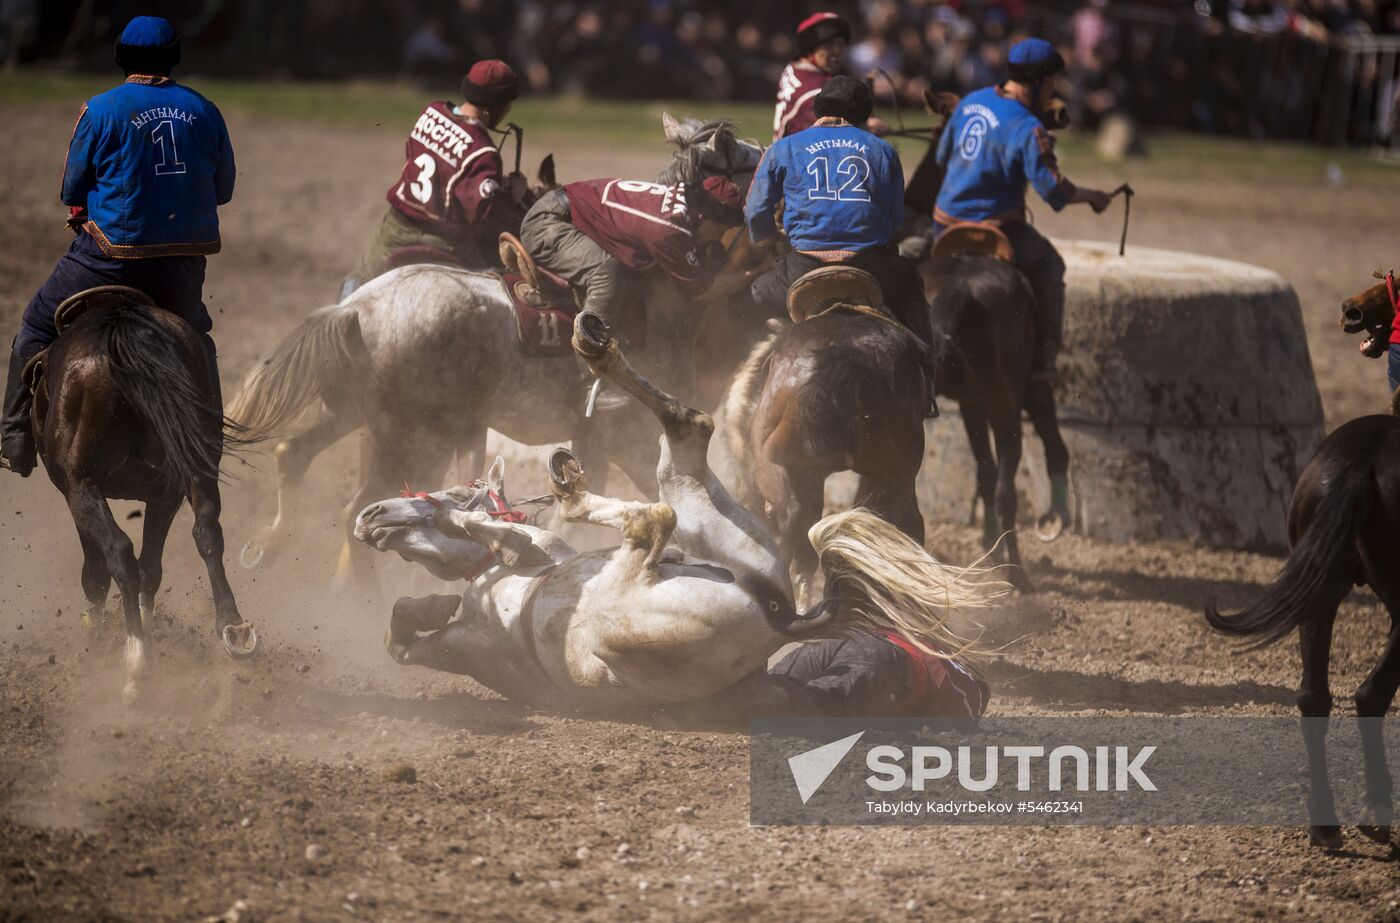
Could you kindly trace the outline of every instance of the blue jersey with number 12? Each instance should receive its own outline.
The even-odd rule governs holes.
[[[118,259],[216,253],[220,246],[216,207],[230,201],[234,186],[235,164],[226,126],[217,108],[199,94],[167,78],[132,76],[125,84],[91,99],[81,111],[69,148],[62,185],[62,201],[69,206],[86,206],[89,220],[84,227],[107,255]]]
[[[867,131],[844,122],[828,123],[824,121],[780,140],[765,153],[751,185],[744,212],[754,241],[762,240],[775,234],[774,213],[778,201],[784,202],[783,225],[792,246],[799,251],[859,251],[888,243],[902,221],[904,185],[901,166],[894,148]]]

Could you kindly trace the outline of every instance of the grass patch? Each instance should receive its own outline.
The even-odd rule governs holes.
[[[1099,158],[1091,137],[1070,131],[1061,138],[1060,151],[1071,175],[1076,168],[1100,168],[1128,178],[1210,178],[1323,183],[1328,164],[1337,163],[1349,182],[1372,182],[1393,187],[1400,182],[1400,161],[1384,161],[1359,152],[1298,144],[1267,143],[1167,132],[1148,137],[1149,158],[1113,164]],[[430,94],[413,85],[381,82],[323,83],[252,82],[202,78],[195,74],[187,77],[189,84],[211,98],[226,112],[268,117],[359,125],[387,125],[407,130]],[[706,118],[726,115],[734,119],[742,135],[766,142],[771,134],[772,105],[765,103],[638,102],[551,97],[526,97],[512,110],[511,119],[525,127],[530,138],[569,139],[630,147],[653,146],[661,142],[660,116],[663,111]],[[114,85],[114,76],[35,70],[0,76],[0,105],[67,104],[75,109],[80,102]],[[895,143],[909,169],[925,149],[921,141],[899,138]],[[905,112],[910,124],[927,124],[927,118],[920,112]]]

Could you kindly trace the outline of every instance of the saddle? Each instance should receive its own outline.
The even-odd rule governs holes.
[[[1014,262],[1014,249],[1010,241],[1001,229],[992,223],[971,222],[956,224],[947,228],[940,234],[933,247],[932,256],[937,257],[961,254],[992,257],[1007,262]]]
[[[136,304],[152,308],[158,307],[146,293],[131,287],[119,285],[105,285],[86,289],[65,299],[54,312],[54,326],[60,335],[91,310],[108,309],[125,304]],[[26,363],[21,373],[21,380],[31,393],[36,391],[42,379],[49,349],[45,348]]]
[[[567,280],[537,265],[516,236],[508,232],[500,234],[499,255],[504,268],[501,278],[515,309],[518,333],[524,355],[534,358],[543,358],[572,355],[570,340],[574,317],[581,310],[576,295]]]
[[[800,277],[790,288],[787,299],[787,307],[790,318],[795,325],[837,310],[845,310],[874,316],[899,323],[883,305],[882,291],[876,279],[865,271],[845,265],[829,265],[812,270]]]

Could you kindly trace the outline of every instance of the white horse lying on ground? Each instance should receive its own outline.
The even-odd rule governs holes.
[[[438,577],[471,579],[463,595],[398,600],[386,642],[396,661],[470,676],[507,697],[540,707],[587,711],[699,701],[725,689],[760,667],[781,645],[857,624],[899,632],[920,646],[956,650],[963,646],[944,624],[950,609],[988,604],[1000,585],[977,570],[942,566],[895,527],[861,510],[824,517],[809,533],[831,586],[840,589],[840,599],[825,599],[809,614],[795,612],[787,573],[769,531],[724,489],[705,461],[714,421],[655,388],[630,368],[601,319],[585,312],[576,321],[573,346],[599,376],[627,391],[662,422],[658,503],[622,501],[588,493],[577,457],[562,448],[548,462],[553,491],[567,520],[611,526],[624,534],[620,548],[579,554],[556,534],[502,516],[501,482],[382,501],[365,508],[356,521],[355,536],[373,547],[423,564]]]

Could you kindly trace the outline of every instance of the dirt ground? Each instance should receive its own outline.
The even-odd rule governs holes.
[[[265,639],[257,660],[233,664],[216,651],[206,580],[190,542],[188,512],[175,522],[155,635],[158,675],[145,708],[124,710],[116,629],[90,636],[79,627],[78,542],[59,496],[43,477],[0,480],[0,921],[257,919],[261,920],[594,918],[1311,919],[1400,920],[1400,865],[1393,854],[1349,830],[1343,853],[1313,851],[1301,830],[1271,828],[895,829],[748,827],[746,736],[545,715],[503,700],[464,679],[398,667],[382,651],[385,608],[329,586],[339,505],[347,495],[355,447],[347,442],[315,468],[326,521],[313,524],[299,552],[256,574],[230,567],[242,609]],[[1163,544],[1116,547],[1069,536],[1029,555],[1041,592],[997,616],[1006,657],[990,666],[994,714],[1292,714],[1299,659],[1292,644],[1236,658],[1198,616],[1204,601],[1241,606],[1279,566],[1278,558]],[[231,117],[240,168],[238,197],[224,213],[225,252],[211,259],[206,297],[214,313],[226,387],[301,316],[330,298],[383,210],[382,190],[398,168],[399,131]],[[1193,181],[1128,172],[1136,186],[1133,241],[1253,262],[1281,272],[1300,292],[1329,427],[1384,405],[1384,374],[1335,329],[1337,304],[1395,256],[1394,218],[1400,175],[1332,189],[1316,179],[1285,182]],[[0,327],[7,331],[69,240],[55,196],[72,113],[60,107],[7,108],[8,141],[0,163]],[[1357,593],[1345,605],[1334,650],[1333,685],[1342,712],[1379,651],[1387,618],[1373,597]],[[233,552],[271,512],[268,465],[232,469],[223,522]],[[654,174],[663,151],[617,151],[556,140],[562,177]],[[1042,210],[1041,225],[1055,235],[1115,239],[1117,219]],[[939,526],[930,546],[953,561],[972,558],[976,536],[961,527]],[[1110,184],[1118,175],[1067,166],[1079,182]]]

